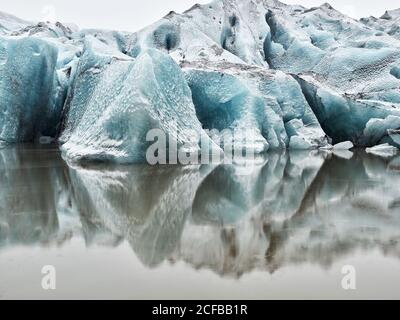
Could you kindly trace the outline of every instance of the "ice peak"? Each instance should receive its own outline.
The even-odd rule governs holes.
[[[176,15],[178,14],[174,11],[171,11],[163,17],[166,19],[170,18]]]
[[[380,18],[380,19],[389,20],[395,19],[400,17],[400,7],[399,9],[389,10],[385,11],[385,12]]]
[[[326,2],[320,6],[323,8],[327,8],[325,9],[333,10],[334,8],[327,2]]]
[[[386,20],[391,20],[392,18],[392,17],[389,12],[390,11],[385,11],[384,15],[383,15],[379,18]]]

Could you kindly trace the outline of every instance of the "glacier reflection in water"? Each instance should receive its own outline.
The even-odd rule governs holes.
[[[387,255],[400,259],[400,157],[380,158],[356,150],[350,160],[333,154],[313,152],[270,153],[249,169],[239,165],[224,165],[185,167],[175,166],[114,166],[94,165],[82,167],[70,167],[62,161],[57,150],[25,146],[0,150],[0,251],[17,246],[63,246],[76,237],[83,238],[88,247],[95,245],[115,247],[126,241],[145,266],[154,268],[166,261],[182,261],[194,268],[206,268],[224,277],[240,278],[244,274],[254,270],[271,273],[285,266],[307,263],[328,267],[338,259],[361,250],[367,251],[378,250]]]

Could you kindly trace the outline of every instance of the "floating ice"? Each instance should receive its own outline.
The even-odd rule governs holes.
[[[353,148],[354,146],[352,142],[348,141],[344,142],[336,144],[333,146],[333,150],[349,150]]]
[[[391,157],[395,155],[399,152],[399,149],[386,143],[387,144],[383,144],[375,146],[371,148],[367,148],[365,152],[384,157]]]

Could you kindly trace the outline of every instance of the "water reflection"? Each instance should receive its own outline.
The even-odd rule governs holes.
[[[380,249],[383,253],[400,258],[400,193],[400,157],[379,158],[358,150],[351,157],[325,153],[308,152],[272,153],[252,166],[232,165],[183,167],[173,166],[154,167],[144,166],[103,166],[67,167],[55,149],[40,149],[27,146],[0,150],[0,249],[16,245],[38,245],[47,246],[62,245],[73,237],[83,237],[87,246],[98,245],[115,247],[126,240],[146,267],[155,267],[164,262],[184,261],[195,268],[208,268],[221,275],[237,277],[256,269],[272,272],[285,265],[312,263],[327,267],[340,258],[360,250]]]

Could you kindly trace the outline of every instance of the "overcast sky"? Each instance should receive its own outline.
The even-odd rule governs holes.
[[[137,30],[157,20],[172,10],[177,12],[181,12],[190,7],[196,3],[207,3],[211,1],[207,0],[36,0],[32,1],[22,0],[1,0],[0,7],[0,11],[7,12],[28,20],[57,20],[65,22],[73,22],[82,28],[86,28],[93,27],[111,29],[133,31]],[[328,2],[335,8],[355,18],[358,18],[371,15],[381,16],[386,9],[392,9],[400,7],[400,1],[396,0],[332,0]],[[313,0],[283,0],[283,2],[293,4],[302,4],[303,6],[310,7],[319,5],[327,1]]]

